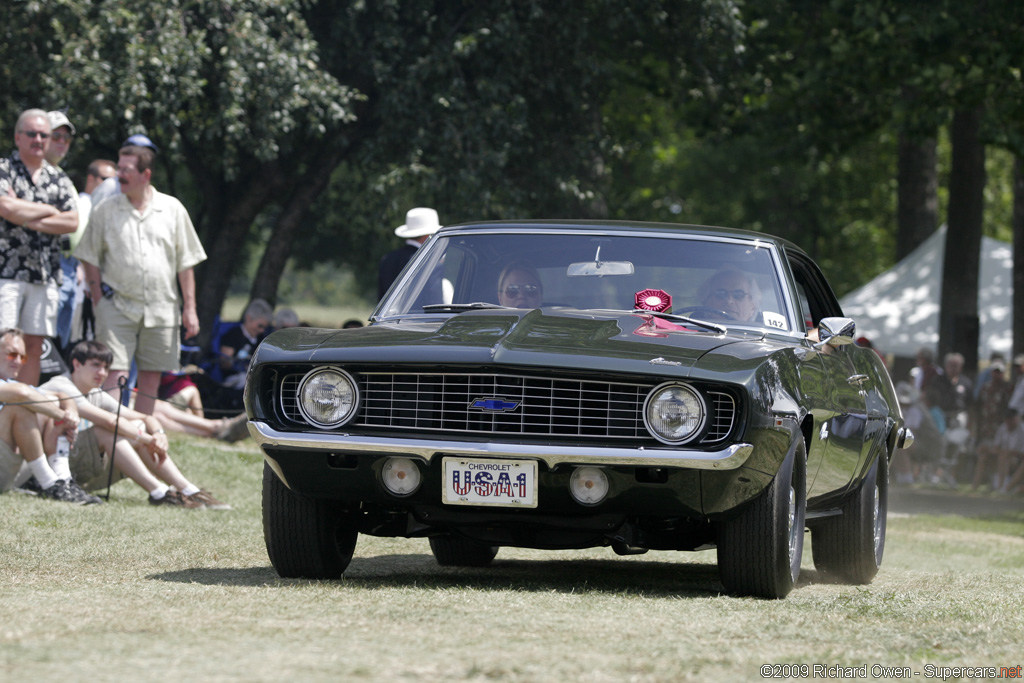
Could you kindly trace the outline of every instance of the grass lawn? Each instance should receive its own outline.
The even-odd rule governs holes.
[[[181,678],[208,681],[393,681],[498,680],[521,681],[726,681],[759,679],[763,663],[865,667],[868,679],[886,678],[872,666],[906,667],[929,679],[927,666],[1016,666],[1024,662],[1024,513],[1014,512],[982,518],[929,515],[891,516],[885,564],[872,586],[856,587],[818,583],[807,546],[801,584],[786,600],[772,602],[721,595],[712,551],[618,557],[609,549],[550,552],[503,548],[490,569],[447,569],[434,564],[426,540],[360,538],[350,569],[338,583],[279,579],[265,556],[260,517],[261,455],[250,441],[229,445],[188,437],[172,437],[172,453],[185,475],[235,507],[230,511],[189,511],[150,507],[142,490],[127,481],[114,486],[109,505],[79,508],[12,493],[0,496],[0,614],[0,681],[151,681]]]

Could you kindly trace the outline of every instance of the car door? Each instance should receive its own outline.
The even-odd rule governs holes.
[[[820,368],[819,384],[812,389],[820,405],[815,414],[815,438],[822,453],[814,479],[808,491],[808,499],[845,491],[862,466],[869,451],[867,421],[867,395],[864,384],[870,380],[870,376],[858,369],[857,354],[863,350],[851,344],[837,347],[826,345],[814,349]],[[786,252],[801,300],[805,306],[805,324],[816,328],[822,319],[828,317],[841,317],[841,309],[834,295],[817,266],[804,254]]]

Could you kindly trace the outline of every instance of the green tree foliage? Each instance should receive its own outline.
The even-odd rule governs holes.
[[[721,62],[735,53],[734,40],[741,34],[729,2],[709,1],[669,2],[593,0],[561,4],[518,0],[453,1],[431,0],[320,3],[311,8],[310,21],[324,49],[324,64],[341,82],[352,84],[367,96],[357,107],[359,136],[369,138],[357,159],[340,170],[314,212],[318,240],[308,240],[297,253],[306,263],[339,253],[319,247],[328,242],[350,248],[340,252],[357,270],[370,291],[375,280],[376,256],[398,244],[390,229],[403,222],[405,210],[422,204],[436,207],[445,223],[484,218],[571,217],[608,216],[609,167],[630,138],[627,130],[610,131],[605,111],[611,101],[640,109],[645,102],[625,102],[617,92],[653,88],[652,99],[669,92],[710,93]]]
[[[221,306],[239,250],[257,216],[273,202],[283,202],[315,177],[329,174],[335,163],[323,158],[345,146],[344,125],[352,120],[355,93],[319,68],[317,47],[295,0],[196,0],[153,3],[136,0],[62,0],[48,3],[16,2],[4,5],[4,27],[12,41],[5,48],[3,69],[24,68],[21,52],[39,56],[27,65],[34,70],[17,79],[19,97],[9,110],[40,103],[68,104],[79,129],[91,132],[98,144],[112,150],[130,133],[144,131],[162,147],[164,161],[187,168],[183,191],[211,259],[200,270],[199,308],[206,328]]]

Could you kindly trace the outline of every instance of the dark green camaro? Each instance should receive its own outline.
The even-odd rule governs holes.
[[[481,223],[444,227],[421,249],[380,304],[367,328],[351,330],[286,329],[263,341],[250,366],[245,398],[252,433],[265,454],[263,521],[269,557],[282,577],[339,578],[350,562],[358,534],[427,538],[439,564],[487,566],[502,546],[558,549],[609,546],[618,554],[717,547],[722,583],[733,593],[783,598],[799,576],[805,529],[811,529],[815,567],[838,580],[867,584],[878,570],[884,546],[889,462],[895,449],[910,443],[886,368],[875,353],[852,343],[854,330],[817,266],[793,244],[764,234],[697,226],[569,221]]]

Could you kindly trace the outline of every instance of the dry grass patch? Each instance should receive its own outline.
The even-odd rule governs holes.
[[[924,516],[891,518],[886,564],[872,586],[856,587],[820,583],[807,554],[799,587],[783,602],[721,596],[713,553],[657,553],[620,559],[607,549],[550,552],[503,548],[490,569],[448,569],[434,564],[426,540],[360,538],[349,572],[338,582],[282,580],[272,571],[263,548],[260,515],[261,456],[250,442],[230,447],[185,437],[173,439],[174,453],[185,474],[236,508],[227,512],[169,510],[147,506],[144,492],[126,482],[115,486],[110,505],[81,509],[12,494],[0,495],[0,569],[5,585],[0,597],[0,676],[5,680],[151,680],[180,677],[217,681],[341,680],[664,681],[752,680],[763,663],[871,665],[1017,665],[1024,636],[1022,593],[1024,519],[1013,516],[985,519]]]

